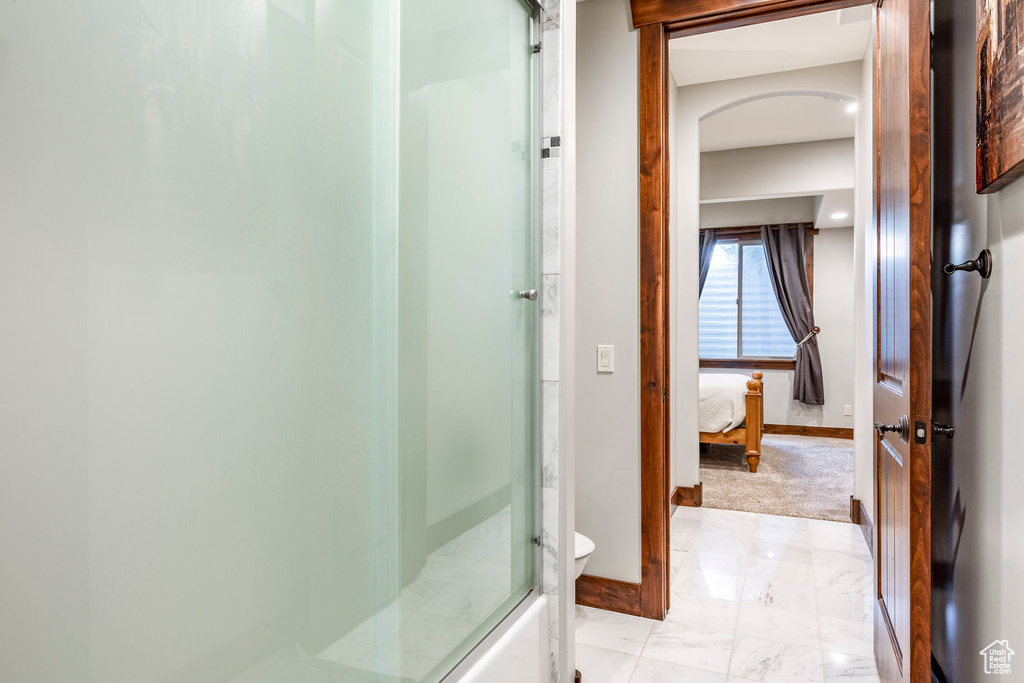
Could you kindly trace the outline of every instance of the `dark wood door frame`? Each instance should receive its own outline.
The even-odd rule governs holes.
[[[669,533],[670,479],[668,429],[668,257],[668,88],[668,38],[662,24],[651,24],[639,28],[638,130],[639,134],[639,198],[640,344],[641,522],[641,614],[647,618],[664,619],[668,607],[669,583]]]
[[[641,556],[642,561],[638,611],[642,616],[663,620],[669,605],[669,518],[671,502],[669,356],[670,324],[668,302],[669,247],[668,238],[669,195],[668,120],[669,84],[668,79],[668,40],[672,38],[863,5],[865,0],[630,0],[633,26],[638,31],[639,53],[638,85],[640,312]]]

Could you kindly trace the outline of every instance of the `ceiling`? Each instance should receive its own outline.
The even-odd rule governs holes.
[[[853,210],[855,197],[853,188],[825,192],[817,202],[816,211],[815,227],[820,229],[853,226],[854,222]]]
[[[812,222],[815,228],[822,229],[849,227],[853,226],[854,188],[844,188],[807,195],[709,203],[701,202],[699,222],[701,228],[772,224],[798,222]]]
[[[702,121],[700,125],[700,152],[716,151],[761,146],[846,138],[855,136],[856,110],[850,111],[853,100],[800,95],[770,97],[742,104],[716,114]]]
[[[814,222],[816,215],[816,196],[802,196],[798,197],[776,198],[712,203],[704,203],[700,204],[699,223],[700,228],[711,228],[798,222]]]
[[[675,39],[669,42],[670,67],[678,85],[685,86],[858,61],[862,59],[870,42],[872,10],[870,5]],[[709,116],[700,122],[700,151],[706,152],[849,138],[856,135],[857,113],[855,99],[794,93],[749,101]],[[782,195],[726,199],[713,204],[702,200],[700,222],[703,227],[810,220],[820,229],[852,226],[854,191],[850,186],[823,191],[795,192]]]
[[[856,7],[674,39],[669,42],[670,67],[677,84],[682,86],[860,60],[864,55],[871,29],[871,5]]]

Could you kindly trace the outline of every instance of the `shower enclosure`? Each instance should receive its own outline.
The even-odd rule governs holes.
[[[538,325],[535,5],[516,0],[33,0],[0,3],[0,680],[39,683],[310,683],[439,681],[536,586]]]

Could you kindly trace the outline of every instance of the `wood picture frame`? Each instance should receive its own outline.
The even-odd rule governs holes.
[[[1024,30],[1021,26],[1024,10],[1023,0],[977,0],[977,46],[976,50],[977,72],[977,192],[984,194],[996,192],[1024,174]]]

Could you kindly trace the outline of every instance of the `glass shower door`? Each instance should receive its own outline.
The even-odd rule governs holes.
[[[537,148],[533,133],[533,19],[519,0],[466,0],[453,9],[451,0],[403,2],[401,79],[399,303],[400,435],[403,478],[403,569],[410,582],[403,591],[404,625],[396,644],[412,663],[419,657],[442,660],[436,671],[447,671],[525,595],[534,582],[534,556],[537,432],[534,417],[539,380],[536,359],[540,310],[534,191]]]
[[[434,683],[444,676],[536,585],[537,423],[539,309],[536,226],[535,11],[515,0],[36,0],[0,5],[0,387],[0,680],[44,683]]]

